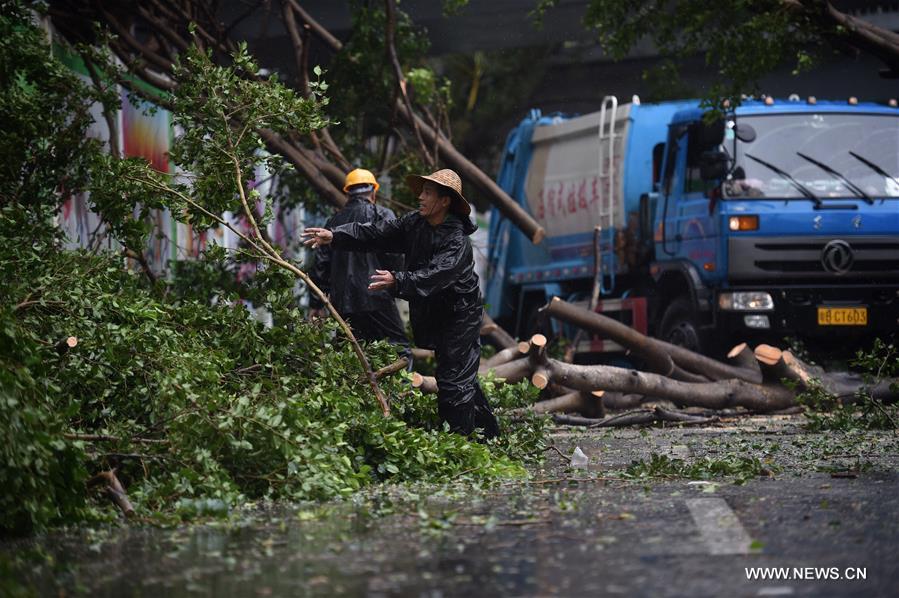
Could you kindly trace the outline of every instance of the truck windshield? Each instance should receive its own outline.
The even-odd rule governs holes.
[[[899,117],[888,115],[833,113],[809,113],[743,116],[736,119],[740,127],[748,125],[756,132],[753,141],[734,139],[733,122],[729,122],[724,146],[728,153],[736,152],[732,178],[723,184],[724,196],[730,198],[809,198],[803,188],[822,201],[831,198],[860,198],[870,202],[872,198],[899,197]]]

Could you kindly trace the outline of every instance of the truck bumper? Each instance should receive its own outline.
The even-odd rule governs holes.
[[[717,295],[714,304],[716,330],[739,342],[762,342],[766,340],[777,340],[789,336],[819,341],[841,343],[876,337],[886,338],[899,332],[899,284],[884,285],[858,285],[835,287],[808,286],[768,287],[761,286],[731,287],[727,292],[752,291],[764,291],[770,293],[774,301],[774,311],[725,311],[718,308]],[[767,316],[769,328],[752,327],[748,324],[759,319],[746,316]]]

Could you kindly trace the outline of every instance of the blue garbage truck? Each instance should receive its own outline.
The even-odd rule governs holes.
[[[823,345],[831,342],[846,346],[874,336],[889,337],[899,331],[899,110],[894,99],[884,104],[792,98],[749,100],[725,114],[711,115],[696,100],[642,104],[636,96],[626,104],[607,96],[596,113],[577,116],[532,112],[508,135],[497,182],[545,228],[546,238],[535,246],[495,209],[491,215],[485,297],[489,315],[521,337],[546,327],[537,310],[554,296],[600,311],[655,337],[705,353],[719,353],[740,342],[779,342],[790,336]],[[603,339],[578,337],[577,353],[621,350]]]

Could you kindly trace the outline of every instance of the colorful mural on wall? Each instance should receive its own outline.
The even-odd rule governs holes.
[[[144,157],[155,169],[177,176],[174,165],[169,161],[169,151],[174,138],[173,118],[170,112],[141,100],[133,102],[124,88],[119,88],[120,108],[115,117],[115,134],[124,157]],[[239,240],[237,235],[223,228],[197,232],[191,225],[176,221],[167,210],[155,210],[147,217],[151,220],[152,231],[144,252],[146,260],[155,273],[165,276],[171,268],[171,260],[198,259],[211,243],[230,249],[237,249]],[[122,249],[114,240],[107,236],[100,219],[89,208],[89,195],[83,194],[67,198],[58,217],[58,224],[65,234],[67,247],[118,251]],[[268,233],[275,243],[284,249],[286,257],[294,258],[303,253],[298,241],[304,218],[303,210],[286,210],[275,204],[275,217],[268,227]],[[94,122],[88,132],[89,136],[99,139],[109,148],[110,131],[98,104],[91,109]],[[56,47],[57,54],[88,85],[91,81],[83,64],[78,57],[66,53],[61,47]],[[260,168],[255,174],[255,181],[251,182],[263,196],[270,194],[276,181],[272,174]],[[243,233],[248,232],[246,224],[227,213],[224,217]],[[253,275],[250,271],[237,274],[243,278]]]
[[[134,102],[125,89],[119,87],[120,106],[115,115],[112,133],[98,103],[90,109],[94,122],[86,134],[102,141],[109,152],[111,134],[117,136],[117,145],[125,157],[143,157],[157,170],[178,177],[179,173],[168,157],[176,133],[171,113],[142,100]],[[165,277],[173,270],[173,261],[197,259],[212,243],[230,250],[239,249],[242,242],[235,233],[223,227],[197,232],[191,225],[176,221],[168,210],[154,210],[148,216],[152,229],[144,253],[145,261],[158,276]],[[122,247],[108,235],[98,216],[89,210],[89,195],[83,194],[67,198],[56,220],[65,235],[67,248],[122,252]],[[277,203],[273,207],[275,216],[266,228],[269,236],[288,259],[303,259],[305,251],[298,235],[304,227],[305,211],[301,208],[293,210],[284,208]],[[273,193],[278,182],[273,174],[260,167],[249,184],[265,198]],[[57,45],[54,50],[58,57],[89,86],[92,82],[81,59]],[[246,281],[256,275],[260,264],[242,263],[235,274],[239,281]],[[244,235],[249,233],[249,225],[242,219],[226,212],[222,217]],[[271,324],[270,315],[245,301],[244,305],[262,321]],[[302,303],[306,292],[298,282],[297,295]],[[129,266],[136,270],[140,268],[136,261],[128,259]],[[259,201],[260,212],[264,202]]]
[[[58,220],[58,224],[65,234],[67,248],[116,249],[113,241],[106,236],[106,231],[97,215],[88,209],[88,194],[79,194],[70,197],[64,202]],[[102,141],[108,150],[109,144],[110,132],[99,105],[93,105],[90,112],[94,122],[87,131],[88,136]],[[90,85],[90,80],[86,73],[73,68],[78,75]]]

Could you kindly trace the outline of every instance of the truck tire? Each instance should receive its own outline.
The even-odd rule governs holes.
[[[669,343],[680,346],[695,352],[702,353],[706,347],[698,325],[691,301],[685,297],[678,297],[667,306],[659,327],[659,335],[661,339]]]

